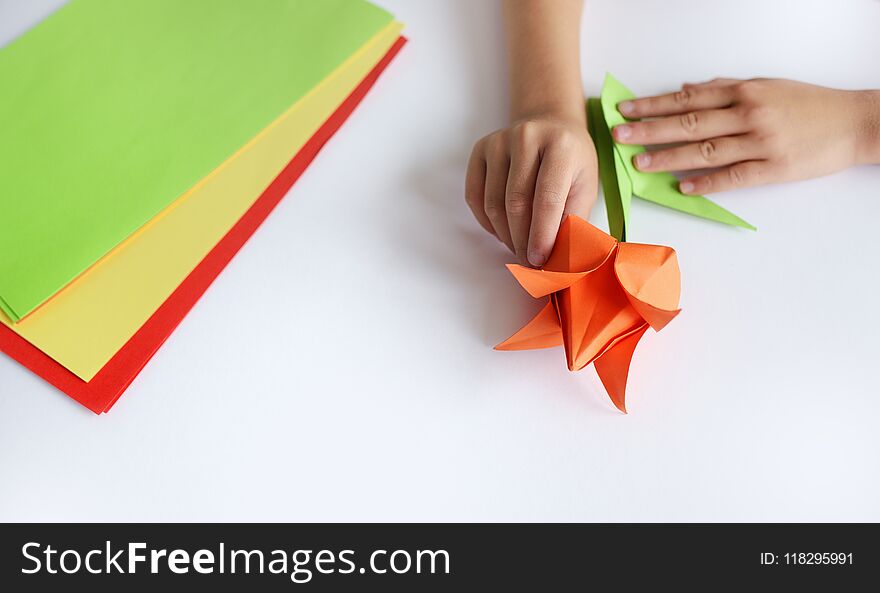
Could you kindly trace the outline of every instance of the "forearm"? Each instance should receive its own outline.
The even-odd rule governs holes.
[[[511,119],[515,121],[548,114],[567,120],[585,124],[584,100],[580,67],[580,22],[584,0],[504,0],[504,16],[507,41],[507,53],[510,75]]]
[[[857,92],[858,100],[859,123],[858,130],[858,164],[880,164],[880,90]]]

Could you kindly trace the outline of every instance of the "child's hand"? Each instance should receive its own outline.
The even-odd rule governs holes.
[[[769,183],[797,180],[829,174],[856,164],[880,161],[878,150],[880,96],[872,91],[843,91],[786,80],[768,79],[741,80],[717,79],[707,83],[693,85],[687,84],[677,93],[622,102],[617,108],[628,118],[661,118],[650,121],[634,122],[614,127],[614,139],[621,143],[648,144],[686,143],[680,146],[637,155],[633,164],[642,171],[679,171],[721,168],[715,171],[689,176],[680,183],[681,192],[688,194],[702,194]]]
[[[516,122],[479,140],[474,147],[468,167],[465,188],[466,201],[482,226],[504,243],[515,253],[522,264],[540,267],[548,259],[563,217],[569,214],[577,214],[586,218],[596,198],[597,190],[597,161],[594,146],[583,121],[551,116],[536,116]]]

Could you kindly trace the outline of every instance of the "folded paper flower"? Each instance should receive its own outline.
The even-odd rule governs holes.
[[[625,414],[625,389],[632,356],[639,341],[649,327],[658,332],[679,313],[680,275],[675,250],[664,246],[620,242],[577,216],[568,216],[562,224],[552,253],[542,270],[512,264],[507,267],[526,291],[535,298],[549,297],[547,304],[526,326],[497,346],[497,350],[525,350],[564,346],[569,370],[577,371],[592,363],[615,406]]]

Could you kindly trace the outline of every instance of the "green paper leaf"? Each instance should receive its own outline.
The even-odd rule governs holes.
[[[31,312],[214,170],[318,84],[392,20],[390,14],[362,0],[262,0],[254,3],[237,0],[73,0],[0,51],[0,269],[0,307],[15,321]]]
[[[678,186],[679,181],[674,175],[667,173],[641,173],[633,178],[633,193],[643,199],[673,209],[710,220],[751,230],[757,230],[754,226],[705,197],[698,195],[686,195],[679,191]],[[623,163],[631,163],[631,161],[623,161],[623,156],[618,156]],[[644,177],[650,177],[649,181],[644,181]]]
[[[615,178],[617,182],[617,190],[619,194],[619,200],[623,217],[623,229],[620,240],[625,241],[628,233],[630,222],[630,206],[633,194],[633,189],[629,177],[627,176],[625,168],[617,152],[612,149],[612,154],[614,157],[614,164]]]
[[[628,121],[616,108],[620,102],[635,98],[634,94],[608,72],[605,79],[600,99],[605,122],[615,150],[631,184],[633,194],[643,199],[696,216],[734,226],[755,230],[754,226],[705,197],[680,193],[678,186],[678,179],[669,172],[655,172],[651,173],[639,171],[633,164],[633,158],[646,150],[644,146],[616,143],[610,135],[611,129]]]
[[[627,175],[622,169],[614,150],[612,140],[605,122],[600,101],[596,98],[589,98],[587,102],[587,110],[588,122],[597,152],[600,179],[602,186],[609,226],[609,231],[611,235],[620,241],[625,241],[628,222],[629,205],[631,200],[631,189]]]

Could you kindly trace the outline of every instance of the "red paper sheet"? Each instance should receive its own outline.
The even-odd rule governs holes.
[[[83,381],[4,325],[0,323],[0,350],[98,415],[109,410],[220,273],[286,194],[324,145],[342,125],[407,40],[401,37],[367,76],[299,152],[245,214],[152,316],[90,382]]]

